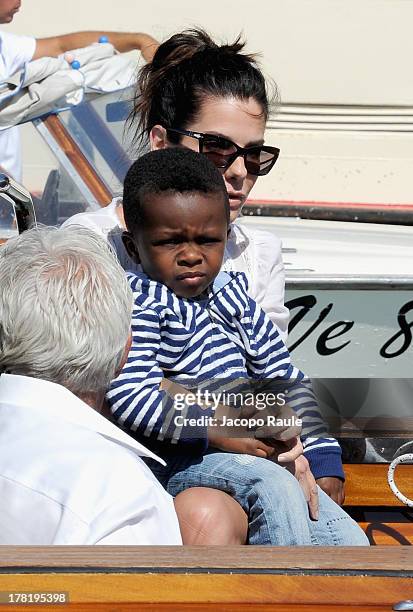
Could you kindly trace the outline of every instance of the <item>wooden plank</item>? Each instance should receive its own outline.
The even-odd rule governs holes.
[[[413,546],[413,522],[409,523],[385,522],[359,522],[360,527],[364,530],[372,545],[389,546],[405,545],[409,546]]]
[[[65,607],[65,611],[68,609],[72,611],[79,610],[86,612],[92,611],[101,612],[211,612],[216,612],[217,608],[215,603],[190,604],[182,603],[177,604],[171,603],[164,604],[138,603],[136,604],[129,602],[122,604],[117,603],[115,608],[113,603],[95,603],[91,604],[83,603],[75,603]],[[358,610],[366,610],[369,612],[389,612],[389,605],[377,606],[379,605],[368,606],[361,604],[360,606],[356,605],[348,606],[344,605],[334,609],[338,612],[354,612]],[[331,608],[330,604],[294,604],[294,612],[331,612]],[[282,604],[254,604],[254,612],[291,612],[291,606]],[[234,604],[220,604],[218,612],[251,612],[251,604],[238,602]],[[16,606],[12,607],[7,607],[5,612],[16,612]],[[29,607],[19,607],[20,612],[29,611]],[[33,612],[33,607],[31,607],[29,612]],[[50,607],[46,611],[50,612]],[[36,605],[36,611],[39,609]]]
[[[413,204],[407,204],[403,205],[395,204],[346,203],[336,202],[309,202],[266,200],[249,200],[243,210],[243,214],[282,217],[299,217],[305,219],[312,219],[340,221],[351,221],[393,224],[412,225],[412,217]]]
[[[86,571],[91,570],[104,572],[110,569],[132,572],[160,571],[164,570],[181,572],[199,569],[212,572],[216,570],[249,571],[261,570],[268,571],[315,571],[359,572],[365,574],[372,572],[394,572],[401,571],[413,573],[413,547],[372,547],[342,547],[338,548],[317,547],[316,555],[314,547],[220,546],[132,546],[128,547],[110,546],[52,546],[48,547],[2,546],[0,557],[0,573],[8,572],[29,571],[33,566],[38,571],[64,571],[76,568]]]
[[[345,505],[352,506],[401,506],[405,507],[394,495],[391,491],[387,482],[387,476],[388,464],[347,464],[344,466],[346,477],[346,496]],[[397,485],[402,492],[413,500],[413,465],[399,465],[395,472]]]
[[[108,205],[112,198],[112,194],[87,159],[62,123],[57,115],[50,115],[42,120],[43,123],[59,145],[62,150],[81,177],[97,201],[102,206]]]
[[[83,603],[74,603],[64,606],[64,611],[77,612],[136,612],[137,608],[136,602],[110,603],[95,602],[91,603],[81,602]],[[169,603],[146,603],[140,609],[146,612],[216,612],[217,608],[215,603],[182,603],[176,604],[171,602]],[[389,612],[389,605],[362,605],[353,606],[341,605],[335,608],[338,612],[350,612],[356,610],[359,612]],[[267,604],[254,604],[253,612],[291,612],[291,605],[268,603]],[[331,612],[332,608],[329,604],[325,605],[321,604],[294,604],[294,612]],[[219,612],[251,612],[251,605],[238,602],[234,604],[228,603],[220,603]],[[33,606],[19,606],[19,612],[34,612]],[[35,612],[50,612],[50,606],[46,607],[36,605]],[[2,606],[2,612],[16,612],[16,606]]]
[[[212,574],[118,574],[70,573],[66,574],[52,574],[0,575],[0,590],[18,592],[68,592],[72,603],[96,602],[177,603],[241,603],[257,604],[270,603],[289,604],[358,605],[387,604],[390,608],[397,600],[413,598],[413,581],[409,578],[398,578],[378,576],[334,576],[304,575]]]

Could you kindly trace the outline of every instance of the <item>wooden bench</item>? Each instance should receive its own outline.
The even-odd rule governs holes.
[[[70,605],[60,607],[64,610],[109,610],[116,612],[127,610],[186,611],[217,610],[224,612],[245,610],[289,612],[297,610],[339,610],[343,612],[350,609],[377,611],[391,610],[395,602],[413,597],[413,548],[405,547],[341,548],[339,552],[334,548],[300,547],[296,548],[244,547],[68,547],[2,547],[0,558],[0,591],[27,592],[65,592],[69,593]],[[41,606],[17,606],[18,610],[40,610]],[[1,605],[2,612],[17,607]]]
[[[387,476],[388,464],[346,464],[345,468],[346,478],[346,493],[345,508],[356,519],[366,532],[372,544],[389,545],[395,545],[402,544],[413,545],[413,510],[409,509],[398,500],[391,491],[387,482]],[[399,488],[409,497],[413,499],[413,465],[402,465],[397,468],[396,479]]]

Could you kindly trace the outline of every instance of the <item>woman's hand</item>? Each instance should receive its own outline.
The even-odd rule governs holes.
[[[271,445],[260,440],[252,438],[226,438],[219,436],[213,437],[209,436],[210,445],[221,450],[229,452],[244,454],[270,459],[278,463],[290,471],[297,479],[303,491],[308,504],[310,517],[314,520],[318,520],[319,514],[319,506],[317,484],[311,471],[307,460],[303,455],[303,445],[298,437],[292,439],[285,442],[271,440]]]
[[[314,520],[318,520],[319,516],[319,504],[317,484],[310,469],[308,461],[303,454],[303,447],[299,438],[294,438],[285,442],[273,441],[275,454],[270,458],[288,469],[297,479],[303,491],[306,500],[308,504],[310,517]]]
[[[314,520],[318,520],[319,516],[319,502],[317,484],[311,471],[309,465],[308,460],[302,455],[292,464],[290,466],[286,466],[296,477],[304,493],[308,505],[310,517]]]

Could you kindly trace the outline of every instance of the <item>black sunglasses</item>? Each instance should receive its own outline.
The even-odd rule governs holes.
[[[167,134],[169,132],[188,136],[194,138],[198,141],[199,152],[207,156],[214,164],[218,168],[226,170],[239,156],[243,157],[246,169],[249,174],[257,176],[262,176],[268,174],[277,160],[280,152],[278,148],[269,146],[261,145],[242,148],[230,140],[220,136],[187,130],[172,128],[166,128]]]

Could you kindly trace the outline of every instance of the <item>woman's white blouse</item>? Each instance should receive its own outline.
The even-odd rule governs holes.
[[[285,284],[285,273],[282,259],[281,240],[269,232],[258,230],[236,222],[232,224],[223,264],[223,270],[227,271],[244,272],[247,276],[249,287],[248,293],[267,314],[277,327],[284,341],[287,339],[289,312],[284,304]]]
[[[285,275],[281,249],[281,241],[272,233],[260,230],[236,222],[232,224],[225,254],[222,269],[226,271],[244,272],[248,280],[250,295],[268,315],[273,322],[278,328],[282,339],[286,342],[289,312],[284,304],[285,282]],[[115,198],[108,206],[96,211],[76,214],[65,222],[62,226],[75,225],[85,226],[101,235],[111,243],[115,250],[121,264],[125,269],[134,271],[141,270],[128,256],[123,246],[121,235],[122,230],[116,209],[121,203],[120,198]]]

